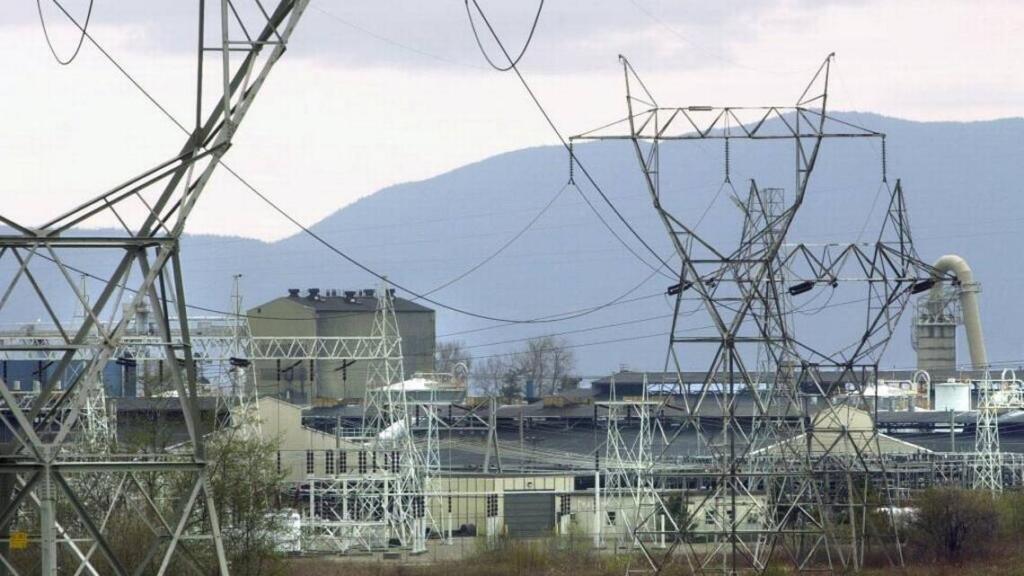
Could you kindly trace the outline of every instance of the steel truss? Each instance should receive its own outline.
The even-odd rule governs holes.
[[[229,331],[218,335],[189,336],[189,343],[194,359],[199,362],[225,362],[237,357],[236,348],[244,351],[246,361],[261,361],[282,359],[301,360],[372,360],[393,354],[384,341],[376,337],[262,337],[244,333],[236,335]],[[0,336],[0,359],[23,357],[26,352],[32,352],[34,359],[57,361],[69,347],[58,331],[31,334],[9,333]],[[121,338],[113,358],[130,358],[137,361],[157,361],[165,359],[164,349],[168,346],[178,349],[184,347],[181,332],[173,329],[170,341],[156,335],[126,335]],[[83,359],[94,349],[89,343],[79,346]]]
[[[609,401],[595,403],[607,411],[607,428],[603,466],[605,479],[603,490],[606,510],[615,512],[617,522],[621,521],[627,533],[633,537],[635,546],[641,546],[636,540],[665,532],[667,526],[673,534],[680,530],[662,499],[654,472],[654,435],[659,432],[663,437],[665,433],[656,417],[652,422],[651,411],[660,407],[659,401],[649,399],[647,393],[647,378],[644,374],[644,391],[639,398],[618,400],[613,375]],[[630,441],[623,437],[619,422],[632,415],[637,419],[637,435]]]
[[[0,222],[11,230],[0,237],[0,258],[14,265],[0,297],[0,312],[16,290],[33,295],[36,306],[53,322],[60,336],[56,341],[33,341],[5,349],[9,356],[53,359],[53,368],[27,406],[14,395],[8,385],[0,379],[0,421],[13,438],[0,449],[0,526],[3,532],[33,524],[30,508],[37,509],[39,573],[57,574],[58,543],[72,547],[81,570],[122,575],[154,569],[160,574],[189,569],[197,573],[209,573],[196,563],[197,540],[211,545],[219,574],[229,573],[206,468],[202,423],[198,420],[196,378],[187,319],[179,243],[185,224],[269,73],[283,53],[308,0],[282,0],[268,13],[259,2],[240,6],[240,1],[222,0],[208,10],[201,0],[198,22],[195,124],[177,155],[37,227],[26,226],[0,214]],[[178,454],[90,455],[68,450],[95,389],[102,386],[100,372],[121,347],[131,320],[148,303],[161,341],[162,360],[182,369],[169,370],[189,433],[188,451]],[[141,535],[136,547],[146,550],[139,566],[130,566],[117,554],[106,530],[111,514],[128,514],[147,522],[153,536],[149,542]],[[70,262],[84,251],[106,255],[111,262],[98,295],[90,302],[73,280]],[[136,488],[101,507],[83,497],[93,474],[118,475]],[[166,474],[186,475],[188,487],[169,512],[149,490]],[[88,309],[78,327],[62,325],[53,305],[70,297]],[[66,283],[46,290],[36,281],[38,271],[46,266],[59,271]],[[76,228],[102,227],[115,220],[124,232],[103,236],[73,233]],[[206,82],[205,63],[207,51],[217,56],[219,64],[208,71],[217,82]],[[180,341],[172,343],[171,311],[177,316]],[[6,552],[0,558],[7,569],[14,569]],[[218,40],[211,46],[207,31],[215,31]],[[89,542],[89,554],[83,554],[77,546]]]
[[[866,541],[874,535],[894,550],[893,563],[902,562],[896,533],[871,534],[867,517],[872,504],[866,459],[880,450],[873,417],[866,429],[853,434],[848,426],[856,410],[872,414],[863,401],[863,390],[874,382],[878,361],[911,295],[947,278],[919,259],[913,247],[901,184],[890,187],[883,169],[883,185],[889,193],[889,207],[876,242],[835,245],[785,244],[791,224],[803,203],[824,139],[880,139],[884,146],[884,134],[829,116],[827,108],[831,54],[821,65],[793,107],[661,107],[623,57],[628,117],[572,139],[630,141],[654,205],[679,259],[678,282],[668,289],[677,298],[668,355],[676,370],[682,372],[681,354],[703,349],[712,356],[705,381],[695,390],[677,390],[684,400],[685,423],[673,438],[686,429],[695,430],[710,455],[706,468],[695,475],[716,478],[696,507],[724,506],[725,518],[714,533],[698,538],[684,531],[668,535],[673,545],[658,557],[644,547],[652,569],[659,571],[675,559],[680,548],[691,570],[701,573],[762,573],[774,562],[787,563],[800,572],[836,572],[860,567]],[[699,220],[673,211],[670,196],[663,196],[660,179],[660,148],[665,141],[723,141],[726,153],[726,182],[738,211],[739,243],[724,245],[697,231]],[[792,327],[788,299],[810,290],[855,281],[867,286],[865,323],[851,344],[837,351],[825,350],[815,341],[799,338]],[[728,176],[731,141],[791,143],[794,150],[794,189],[785,202],[780,190],[762,189],[752,180],[746,200],[737,196]],[[702,332],[684,331],[683,295],[696,296],[701,305],[695,323],[709,323],[713,328]],[[753,403],[756,422],[748,428],[736,416],[740,401]],[[698,417],[709,403],[719,409],[719,418]],[[760,530],[739,529],[755,513]],[[770,459],[755,456],[770,446],[777,454]],[[717,221],[715,228],[729,226],[729,221]]]
[[[394,291],[385,286],[381,287],[371,336],[364,340],[376,343],[373,352],[380,355],[365,357],[369,364],[362,430],[359,436],[345,439],[364,446],[357,454],[359,460],[353,473],[347,468],[320,478],[311,476],[308,483],[309,513],[304,523],[304,536],[308,546],[343,552],[356,548],[369,550],[388,547],[393,540],[413,553],[425,553],[427,532],[430,525],[429,490],[431,473],[439,466],[436,414],[432,402],[419,405],[427,417],[426,454],[417,445],[410,410],[414,405],[406,398],[401,338],[393,303]]]

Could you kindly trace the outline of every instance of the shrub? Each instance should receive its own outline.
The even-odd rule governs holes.
[[[944,560],[950,562],[957,562],[985,556],[998,536],[1000,519],[996,501],[990,493],[949,488],[934,488],[924,491],[916,500],[917,513],[910,525],[908,539],[912,550],[917,551],[923,560]]]

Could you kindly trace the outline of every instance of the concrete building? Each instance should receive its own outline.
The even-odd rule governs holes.
[[[913,325],[912,340],[917,357],[917,368],[931,372],[952,371],[957,368],[956,334],[957,325],[962,323],[955,291],[949,290],[943,292],[941,297],[933,298],[921,298],[917,303]]]
[[[250,309],[248,313],[253,337],[363,337],[371,335],[378,302],[375,290],[345,291],[310,288],[304,295],[297,289],[290,289],[287,296],[280,297]],[[257,362],[258,377],[261,395],[276,395],[297,403],[309,403],[317,399],[348,400],[363,398],[367,374],[367,362],[332,360],[292,362]],[[396,296],[394,305],[402,341],[405,375],[410,378],[415,372],[433,372],[435,345],[435,310]]]

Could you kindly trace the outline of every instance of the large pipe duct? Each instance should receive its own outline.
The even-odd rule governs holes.
[[[973,278],[972,270],[962,257],[950,254],[940,257],[933,266],[938,274],[952,272],[957,278],[959,285],[959,295],[961,308],[971,361],[973,368],[979,370],[988,368],[987,352],[985,346],[979,309],[978,296],[980,285]],[[942,299],[942,284],[937,282],[931,290],[929,300],[936,303]]]

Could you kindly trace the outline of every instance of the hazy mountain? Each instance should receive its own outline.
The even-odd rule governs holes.
[[[576,187],[565,187],[569,169],[564,149],[539,147],[498,155],[427,180],[391,186],[335,212],[312,229],[345,252],[402,285],[423,292],[446,282],[492,254],[531,220],[561,190],[551,207],[510,247],[474,273],[431,296],[443,303],[491,317],[527,319],[605,304],[640,284],[652,271],[629,253],[592,212]],[[1017,236],[1024,214],[1021,192],[1024,119],[966,123],[922,123],[851,113],[841,117],[888,134],[887,160],[890,183],[902,177],[920,255],[928,262],[949,251],[967,258],[983,286],[982,311],[991,359],[998,360],[1024,358],[1017,333],[1024,311],[1017,294],[1024,259]],[[226,309],[232,274],[243,273],[246,304],[253,305],[286,293],[286,288],[371,288],[376,281],[303,233],[274,243],[214,236],[190,236],[183,245],[189,303]],[[638,369],[661,369],[665,359],[665,338],[671,309],[662,294],[670,280],[657,275],[625,297],[627,301],[574,320],[549,324],[514,325],[451,336],[458,332],[491,326],[497,323],[438,309],[438,335],[474,346],[552,332],[564,332],[623,322],[630,324],[565,335],[574,344],[637,339],[575,348],[581,371],[591,376],[606,373],[624,363]],[[880,193],[881,149],[877,140],[827,140],[805,204],[795,224],[793,239],[811,242],[837,242],[873,239],[885,208],[885,192]],[[583,163],[626,218],[657,252],[667,257],[671,249],[642,182],[632,149],[628,143],[578,145]],[[690,218],[703,212],[723,183],[724,157],[722,146],[688,143],[664,147],[661,171],[665,201]],[[792,189],[793,146],[734,144],[731,153],[731,179],[740,194],[745,194],[749,177],[756,174],[759,185]],[[577,170],[576,177],[583,194],[631,249],[651,263],[656,262],[614,216]],[[732,209],[727,188],[717,198],[700,228],[714,238],[735,238],[739,231],[716,226],[719,212]],[[905,366],[913,363],[906,316],[882,365]],[[862,321],[863,309],[838,306],[817,328],[828,334],[830,322]],[[39,316],[16,305],[4,311],[4,324]],[[476,356],[507,352],[518,343],[472,348]],[[287,210],[287,191],[265,190]],[[683,360],[700,369],[699,356]],[[823,295],[813,306],[829,302]]]

